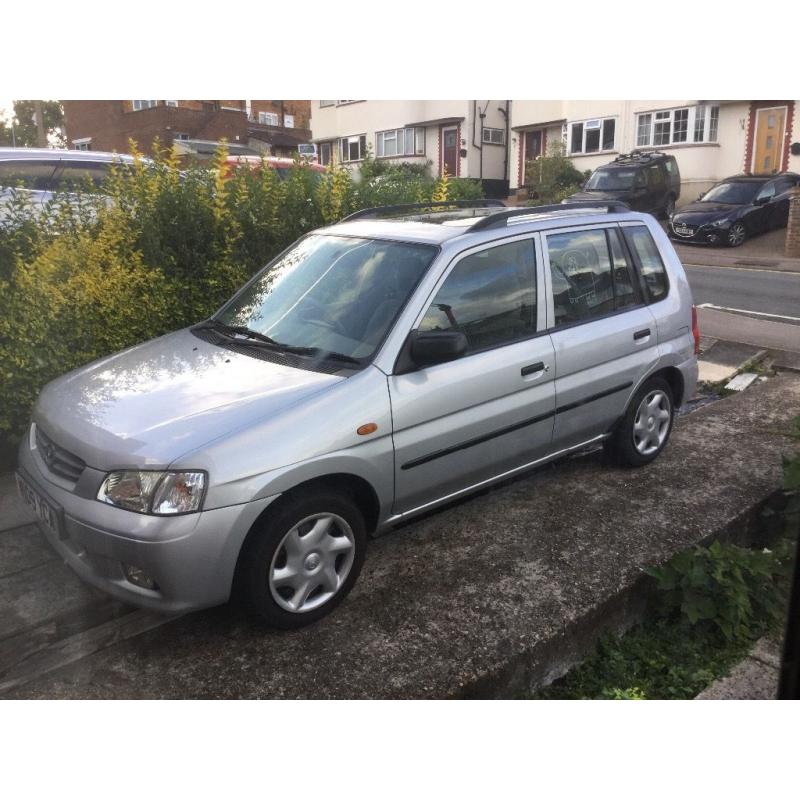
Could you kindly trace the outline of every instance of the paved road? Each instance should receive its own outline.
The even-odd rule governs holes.
[[[743,269],[732,267],[686,266],[686,271],[697,306],[709,304],[718,310],[735,309],[751,312],[750,316],[791,324],[800,325],[800,273]]]

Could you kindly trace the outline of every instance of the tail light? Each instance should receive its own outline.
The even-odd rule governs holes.
[[[694,353],[699,356],[700,350],[700,333],[698,321],[698,316],[696,306],[692,305],[692,333],[694,340]]]

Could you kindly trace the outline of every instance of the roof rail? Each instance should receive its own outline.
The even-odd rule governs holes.
[[[634,150],[627,154],[621,154],[616,157],[612,163],[626,163],[634,161],[648,161],[658,157],[664,157],[667,155],[661,151],[655,150]]]
[[[520,207],[490,214],[480,218],[469,228],[470,232],[485,230],[507,224],[507,220],[517,217],[532,216],[557,212],[571,211],[575,209],[591,209],[606,213],[622,213],[632,210],[626,203],[619,201],[598,202],[594,201],[576,201],[559,204],[524,207]]]
[[[445,211],[452,208],[506,208],[502,200],[484,200],[459,200],[437,201],[401,204],[368,208],[357,211],[342,219],[341,222],[348,222],[360,219],[374,219],[384,214],[392,214],[428,210],[440,210]]]

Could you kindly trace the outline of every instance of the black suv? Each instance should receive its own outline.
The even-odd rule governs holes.
[[[668,232],[672,239],[685,242],[736,247],[742,244],[748,237],[787,225],[789,210],[789,199],[794,187],[800,185],[800,174],[786,172],[781,174],[759,175],[736,175],[725,179],[690,204],[671,216]]]
[[[596,168],[581,191],[566,198],[563,202],[602,200],[619,200],[625,202],[632,209],[668,218],[674,211],[676,202],[680,195],[680,173],[675,157],[656,151],[634,151],[629,154],[618,156],[612,163]]]

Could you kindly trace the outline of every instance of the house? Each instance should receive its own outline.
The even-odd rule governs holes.
[[[369,151],[375,159],[394,163],[429,164],[432,175],[439,176],[446,170],[450,176],[474,178],[481,181],[488,197],[504,197],[508,194],[510,101],[505,100],[311,100],[311,139],[317,146],[321,164],[335,163],[355,169]]]
[[[633,149],[654,149],[672,153],[678,161],[682,182],[681,203],[690,202],[720,179],[736,173],[769,173],[788,169],[800,172],[800,100],[725,101],[703,100],[545,101],[514,100],[511,112],[511,189],[525,184],[525,163],[547,152],[550,142],[562,142],[575,167],[582,171],[594,169]]]
[[[142,151],[149,154],[156,136],[165,146],[175,145],[182,155],[209,158],[222,138],[226,139],[231,149],[243,154],[259,154],[291,157],[298,151],[298,144],[310,142],[310,105],[308,100],[119,100],[88,101],[61,100],[64,110],[66,135],[69,147],[77,149],[128,152],[130,139],[134,140]]]

